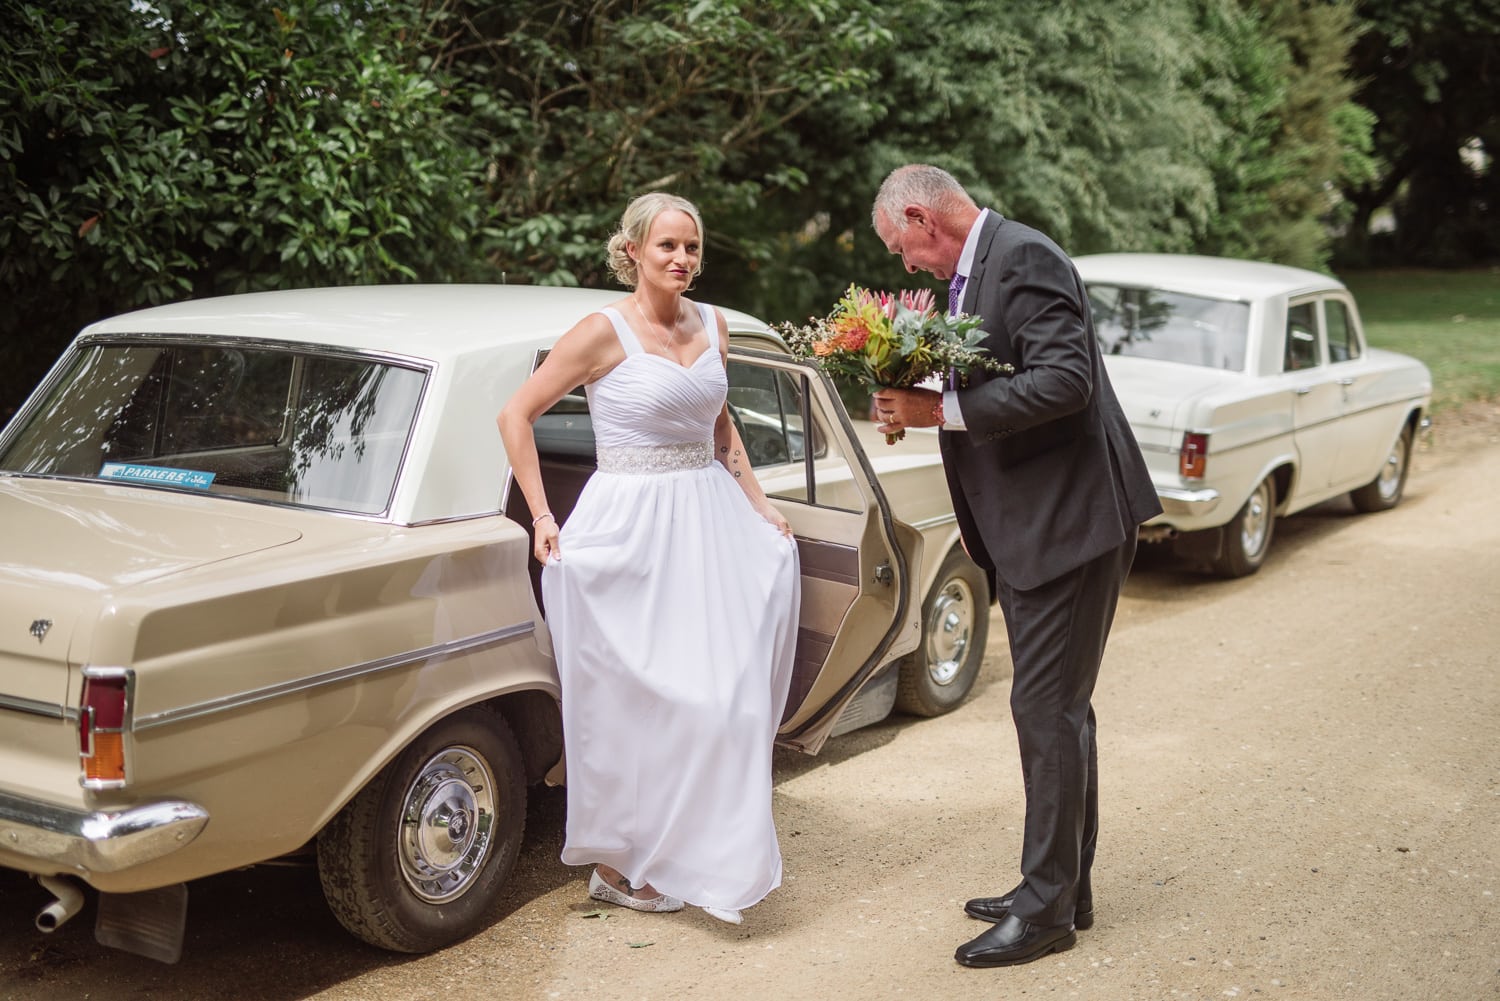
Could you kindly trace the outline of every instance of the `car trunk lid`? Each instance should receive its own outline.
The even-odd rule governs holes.
[[[292,542],[301,536],[294,528],[229,513],[230,503],[142,488],[19,477],[0,477],[0,520],[5,544],[0,549],[0,707],[54,716],[66,704],[71,643],[78,624],[100,614],[114,592],[199,566]]]
[[[1193,401],[1238,377],[1236,373],[1150,359],[1110,356],[1105,360],[1109,378],[1141,448],[1159,451],[1175,451],[1180,448],[1184,432],[1196,429],[1187,426]]]

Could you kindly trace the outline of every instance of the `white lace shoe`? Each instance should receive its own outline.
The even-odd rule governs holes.
[[[744,919],[740,910],[721,908],[709,906],[702,906],[701,909],[706,913],[719,920],[732,925],[740,925]]]
[[[596,870],[591,875],[589,883],[589,897],[639,911],[664,913],[681,910],[684,906],[684,901],[662,894],[652,898],[637,898],[625,893],[606,882]]]

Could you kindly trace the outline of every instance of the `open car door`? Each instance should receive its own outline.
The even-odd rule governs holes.
[[[894,520],[883,492],[834,386],[818,370],[783,354],[735,346],[730,349],[728,402],[758,480],[792,527],[798,543],[801,566],[801,604],[794,673],[777,743],[814,754],[833,731],[842,711],[885,664],[916,649],[921,637],[918,585],[922,540],[918,531]]]
[[[835,388],[821,372],[782,353],[730,344],[728,403],[759,481],[792,527],[798,543],[801,569],[801,604],[793,677],[777,743],[815,754],[839,722],[839,715],[886,664],[915,650],[921,642],[919,585],[923,538],[916,529],[893,520],[888,503]],[[564,521],[594,467],[594,440],[586,396],[581,387],[555,404],[533,427],[552,512]],[[519,490],[509,490],[504,513],[523,527],[529,520]],[[540,565],[531,560],[532,584],[540,608]]]

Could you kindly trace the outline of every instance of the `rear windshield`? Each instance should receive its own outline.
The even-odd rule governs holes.
[[[1163,291],[1089,282],[1088,293],[1098,340],[1105,354],[1140,357],[1240,372],[1245,368],[1249,315],[1248,304]]]
[[[37,407],[28,407],[0,441],[0,472],[107,480],[147,487],[187,490],[307,507],[376,515],[389,507],[425,381],[424,370],[359,357],[237,345],[134,343],[86,344],[76,349]]]

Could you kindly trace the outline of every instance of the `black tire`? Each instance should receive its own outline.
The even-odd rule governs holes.
[[[1409,468],[1413,435],[1412,427],[1408,424],[1398,436],[1376,477],[1368,484],[1350,492],[1350,499],[1357,510],[1367,514],[1391,509],[1398,505],[1402,497]]]
[[[945,714],[960,705],[971,691],[982,662],[988,638],[990,595],[985,573],[958,547],[948,553],[924,602],[922,612],[922,645],[901,662],[895,708],[906,713],[927,717]]]
[[[317,863],[325,898],[336,917],[353,935],[374,946],[398,952],[421,953],[447,946],[488,926],[518,857],[525,820],[525,774],[521,753],[510,727],[499,714],[472,707],[454,714],[429,728],[388,765],[321,831],[317,839]]]
[[[1255,489],[1231,522],[1224,526],[1220,554],[1213,564],[1214,571],[1220,576],[1234,578],[1246,576],[1260,569],[1270,548],[1275,526],[1276,488],[1273,477],[1267,476]]]

